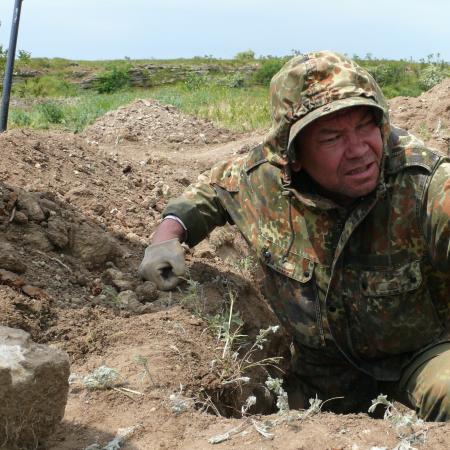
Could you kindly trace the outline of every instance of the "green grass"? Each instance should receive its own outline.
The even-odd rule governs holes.
[[[255,86],[234,89],[226,86],[211,85],[207,84],[193,90],[189,90],[182,83],[174,86],[155,88],[150,91],[150,97],[166,104],[170,104],[175,106],[185,113],[209,119],[218,126],[237,131],[248,131],[269,126],[270,119],[267,87]]]
[[[109,111],[115,109],[136,99],[148,97],[148,93],[140,90],[134,90],[109,94],[94,94],[89,93],[76,97],[68,98],[48,99],[47,101],[34,104],[28,107],[14,107],[10,109],[9,124],[9,128],[26,126],[31,128],[40,129],[56,128],[74,132],[81,132],[84,128]]]
[[[165,104],[172,104],[184,113],[209,119],[217,126],[240,132],[266,128],[270,125],[270,117],[268,99],[268,84],[273,72],[280,68],[287,58],[266,57],[247,61],[217,59],[207,55],[203,57],[162,61],[156,60],[72,61],[61,58],[33,58],[17,62],[19,70],[39,70],[42,75],[15,83],[13,90],[13,98],[17,99],[18,106],[11,108],[8,127],[55,128],[79,132],[108,111],[139,98],[153,98]],[[408,96],[417,96],[450,74],[450,65],[429,55],[428,60],[418,62],[402,60],[396,61],[369,58],[363,59],[356,57],[358,62],[373,74],[387,98],[403,95]],[[125,87],[116,92],[97,94],[94,89],[84,90],[76,84],[85,68],[88,73],[110,75],[115,69],[121,71],[144,64],[159,64],[163,69],[148,78],[151,88],[137,88]],[[169,65],[182,65],[199,66],[203,64],[213,65],[215,70],[208,75],[189,74],[185,81],[179,81],[169,85],[155,86],[174,77]],[[250,63],[259,65],[259,69],[251,75],[240,72],[224,73],[220,67],[237,67]]]
[[[263,87],[254,87],[234,89],[225,86],[205,85],[198,89],[190,90],[183,84],[149,89],[135,89],[108,94],[99,94],[85,93],[77,97],[65,98],[50,98],[27,107],[14,107],[10,109],[9,128],[18,127],[27,127],[39,129],[57,128],[75,132],[79,132],[108,111],[112,110],[139,98],[153,98],[165,104],[171,104],[188,114],[206,118],[214,122],[217,126],[231,129],[237,131],[248,131],[269,126],[269,115],[267,97],[267,89]]]

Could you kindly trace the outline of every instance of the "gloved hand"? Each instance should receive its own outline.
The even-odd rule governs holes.
[[[180,279],[185,273],[185,267],[184,250],[178,239],[171,239],[155,244],[151,245],[146,248],[144,257],[139,267],[138,272],[143,279],[154,282],[160,290],[168,290],[172,289],[179,283]]]

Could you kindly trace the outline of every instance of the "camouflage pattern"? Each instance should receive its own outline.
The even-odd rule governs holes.
[[[181,197],[170,202],[164,213],[177,215],[188,228],[188,244],[193,246],[206,237],[214,227],[233,222],[257,254],[265,272],[266,294],[280,320],[291,333],[301,356],[311,354],[345,364],[379,381],[398,381],[404,368],[417,353],[440,342],[449,340],[450,299],[450,162],[442,155],[425,147],[414,137],[390,126],[385,101],[377,85],[368,73],[343,56],[328,52],[319,52],[294,58],[275,76],[271,86],[273,125],[264,142],[245,155],[219,164],[212,169],[208,180],[190,186]],[[309,121],[343,108],[362,104],[376,107],[384,145],[380,179],[375,190],[346,208],[319,194],[314,181],[303,172],[292,175],[289,164],[296,158],[291,148],[295,137]]]
[[[438,421],[445,422],[450,421],[450,344],[446,343],[434,347],[417,358],[407,367],[399,383],[395,386],[392,392],[392,397],[397,399],[416,411],[417,415],[424,420],[429,421]],[[384,392],[389,392],[389,386]]]

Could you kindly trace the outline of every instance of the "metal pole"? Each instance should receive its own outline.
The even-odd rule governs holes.
[[[3,90],[1,110],[0,121],[0,132],[4,132],[6,130],[7,126],[8,113],[13,72],[16,49],[17,40],[22,0],[15,0],[15,2],[9,46],[5,71],[3,86]]]

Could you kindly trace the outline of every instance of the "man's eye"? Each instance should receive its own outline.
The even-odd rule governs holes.
[[[370,128],[374,125],[374,121],[373,120],[369,120],[366,122],[364,122],[359,125],[358,128],[363,129]]]
[[[331,136],[326,138],[321,141],[323,143],[328,144],[332,143],[337,142],[340,136],[338,135],[334,135],[336,136]]]

